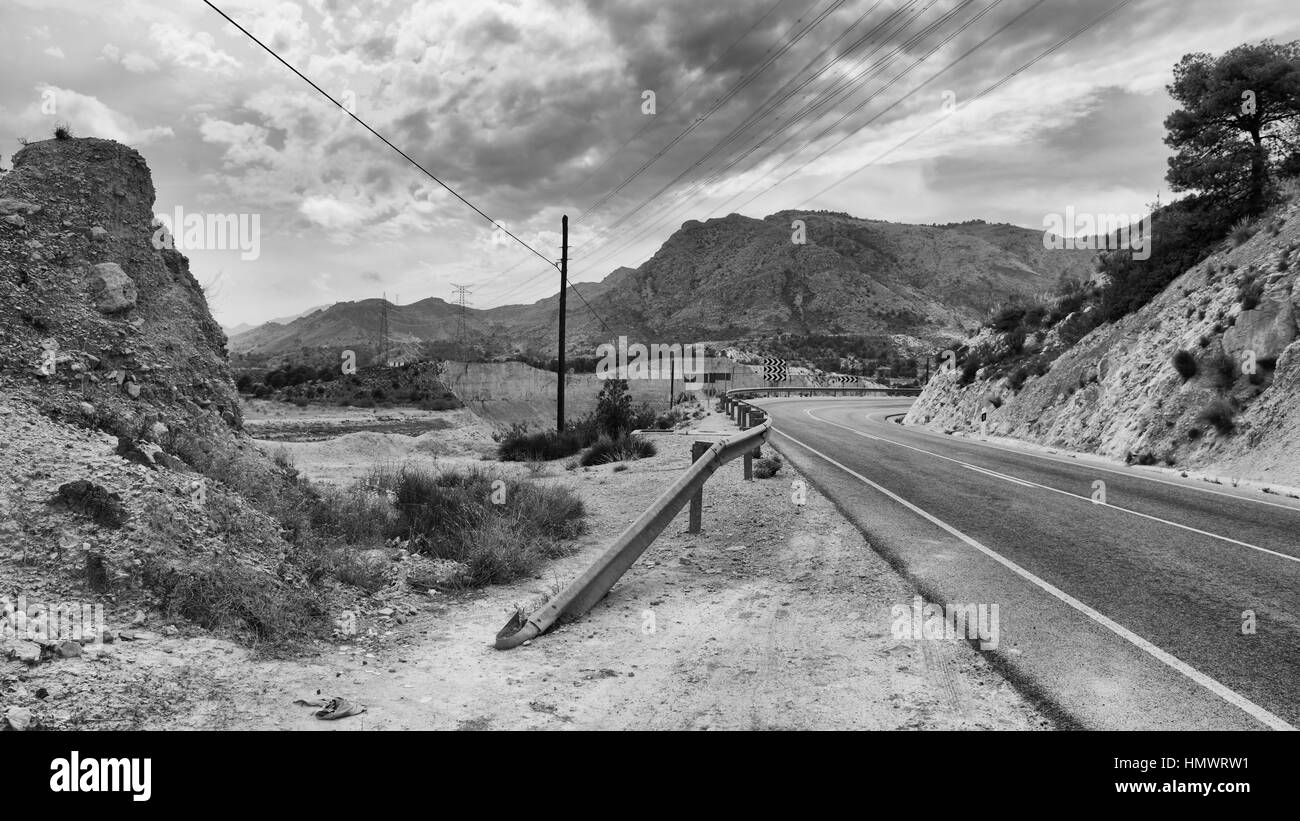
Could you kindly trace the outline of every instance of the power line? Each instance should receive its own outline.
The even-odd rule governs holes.
[[[671,219],[672,214],[691,203],[689,196],[734,167],[759,148],[806,117],[813,111],[849,91],[856,90],[855,85],[865,77],[877,75],[898,55],[920,41],[941,26],[972,1],[965,0],[960,4],[895,47],[881,59],[857,72],[834,83],[775,130],[760,140],[752,147],[695,184],[692,189],[680,194],[680,202],[659,218],[642,219],[631,238],[611,250],[598,254],[594,258],[604,258],[621,251],[644,238],[657,227]],[[908,73],[913,68],[976,21],[1003,0],[995,0],[991,5],[944,39],[941,43],[855,107],[853,111],[857,110]],[[689,168],[673,181],[642,202],[616,222],[622,222],[684,177]],[[853,47],[861,44],[876,31],[889,24],[892,18],[906,9],[910,3],[893,13],[856,42]],[[934,4],[933,0],[901,24],[895,34],[899,34]],[[609,245],[612,238],[607,238],[591,250],[596,251]],[[770,156],[794,138],[793,134],[767,155]],[[795,134],[807,127],[811,121],[798,128]],[[879,50],[879,46],[872,49],[864,58]],[[708,157],[707,153],[696,165]],[[810,139],[804,146],[816,141]]]
[[[1000,87],[1021,73],[1064,46],[1132,2],[1134,0],[1123,0],[1097,18],[1056,43],[985,89],[962,105],[962,110]],[[914,139],[946,118],[941,117],[911,135],[885,152],[799,203],[800,207],[840,184]]]
[[[551,264],[549,259],[510,231],[444,182],[405,152],[399,148],[274,51],[209,0],[202,0],[206,4],[269,54],[362,126],[440,186],[508,236],[537,256]]]
[[[905,5],[892,13],[820,69],[796,85],[795,80],[828,53],[878,6],[879,1],[864,12],[824,49],[810,60],[738,125],[669,183],[642,201],[635,207],[613,222],[601,228],[582,248],[586,248],[596,241],[598,248],[606,246],[613,238],[610,234],[629,218],[716,154],[742,134],[748,128],[780,108],[792,97],[849,55],[918,0],[909,0]],[[704,185],[706,181],[694,183],[696,190]],[[795,115],[791,122],[796,121],[803,113]],[[679,197],[689,196],[689,192],[683,192]],[[927,6],[912,19],[924,12]],[[906,28],[910,20],[901,27]],[[930,5],[938,0],[931,0]]]
[[[603,196],[579,216],[579,220],[594,211],[614,196],[657,161],[681,140],[701,125],[782,56],[802,39],[815,27],[843,5],[846,0],[832,0],[828,6],[819,13],[797,34],[791,37],[790,33],[803,18],[798,18],[784,36],[787,40],[778,50],[745,76],[738,84],[716,100],[704,114],[698,117],[621,183]]]
[[[714,60],[681,92],[674,96],[668,103],[664,104],[664,108],[669,108],[677,101],[685,97],[690,90],[720,62],[732,52],[741,42],[770,16],[786,0],[777,0],[772,6],[742,34],[732,42],[730,46]],[[655,125],[656,121],[652,119],[625,141],[596,168],[592,171],[578,185],[579,189],[589,181],[626,147]],[[809,7],[815,4],[818,0],[811,0]]]
[[[919,91],[935,79],[948,71],[961,61],[980,48],[1043,3],[1046,0],[1038,0],[978,43],[890,105],[866,121],[851,130],[837,141],[802,164],[776,182],[739,204],[738,208],[742,208],[751,202],[779,185],[842,143],[854,134],[873,123],[889,111]],[[769,176],[779,167],[801,152],[804,148],[817,142],[835,129],[838,125],[858,111],[887,88],[895,83],[905,75],[972,24],[986,14],[1002,0],[995,1],[925,54],[883,87],[853,107],[820,133],[814,137],[806,141],[796,150],[779,163],[726,202],[721,207],[713,209],[712,213],[728,208],[732,202],[752,188],[765,177]],[[1102,17],[1059,43],[1050,50],[1054,50],[1080,34],[1083,30],[1097,23],[1107,15]],[[1023,66],[1017,71],[995,84],[994,88],[999,86],[1027,66]],[[1045,56],[1041,55],[1029,64]],[[986,89],[985,94],[993,89]],[[789,142],[789,138],[781,144]],[[601,256],[609,256],[608,252]],[[915,138],[919,133],[908,139]],[[801,206],[810,200],[805,200]]]

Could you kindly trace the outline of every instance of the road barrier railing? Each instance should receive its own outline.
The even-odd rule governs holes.
[[[847,386],[829,387],[803,386],[788,387],[784,386],[739,388],[726,391],[721,397],[722,410],[738,420],[737,405],[745,398],[755,398],[763,396],[868,396],[874,395],[885,396],[918,396],[921,392],[921,388]]]
[[[762,411],[738,400],[735,405],[744,411],[744,429],[740,434],[716,443],[696,442],[692,450],[692,465],[644,511],[586,571],[535,612],[528,614],[517,613],[496,636],[495,647],[502,650],[514,648],[545,632],[559,622],[576,619],[596,605],[674,518],[684,505],[690,502],[690,531],[699,532],[702,509],[703,488],[708,479],[723,464],[743,456],[745,460],[745,479],[752,478],[752,458],[759,445],[768,440],[771,422]]]

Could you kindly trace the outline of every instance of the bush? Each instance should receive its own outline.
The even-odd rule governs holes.
[[[990,322],[991,327],[1000,332],[1006,333],[1020,326],[1026,314],[1026,309],[1018,305],[1007,305],[1000,309]]]
[[[470,586],[508,582],[533,573],[540,561],[565,555],[573,549],[570,542],[585,530],[585,509],[580,499],[566,488],[544,486],[502,478],[478,469],[433,473],[408,466],[396,473],[379,476],[379,484],[394,492],[398,518],[389,535],[408,537],[412,550],[467,566],[461,582]]]
[[[53,133],[56,140],[67,140],[72,138],[72,134],[68,122],[59,122],[56,126]]]
[[[589,430],[571,427],[562,432],[552,430],[530,432],[523,424],[516,424],[503,433],[493,435],[498,442],[498,459],[502,461],[515,461],[524,462],[553,460],[573,455],[591,443],[595,439]]]
[[[626,434],[616,439],[602,435],[581,458],[582,466],[591,466],[650,457],[657,453],[657,449],[653,442],[643,437]]]
[[[1261,280],[1251,276],[1242,281],[1238,289],[1238,298],[1243,310],[1251,310],[1257,307],[1262,299],[1264,285]]]
[[[1023,351],[1026,339],[1026,331],[1024,327],[1016,327],[1006,335],[1006,342],[1009,352],[1014,355],[1018,355]]]
[[[980,360],[976,353],[971,352],[964,361],[959,381],[959,385],[969,385],[974,381],[981,366]]]
[[[1232,227],[1230,233],[1230,237],[1233,247],[1238,247],[1247,241],[1256,233],[1257,229],[1252,219],[1248,216],[1242,216]]]
[[[753,474],[755,478],[762,479],[766,479],[775,476],[782,466],[782,462],[779,456],[773,455],[772,457],[759,459],[753,465]]]
[[[434,398],[426,398],[419,400],[418,406],[421,410],[430,411],[436,411],[456,409],[461,407],[461,403],[452,395],[446,395],[446,396]]]
[[[598,396],[595,417],[596,426],[601,434],[616,439],[634,428],[631,398],[628,393],[626,381],[621,379],[605,379]]]
[[[1019,391],[1029,376],[1029,372],[1027,368],[1022,366],[1013,372],[1008,379],[1008,386],[1014,391]]]
[[[1176,370],[1185,381],[1190,379],[1196,375],[1198,371],[1198,364],[1193,354],[1186,350],[1179,350],[1172,356],[1172,364]]]
[[[1216,398],[1204,407],[1197,418],[1201,421],[1211,425],[1222,435],[1231,434],[1235,429],[1235,409],[1228,400],[1221,398]]]
[[[171,567],[153,558],[142,569],[142,577],[147,587],[160,597],[161,611],[170,616],[180,616],[208,630],[233,630],[249,634],[254,640],[275,647],[288,646],[312,637],[325,617],[325,609],[319,597],[314,593],[293,588],[271,574],[238,564],[229,560],[179,567]]]

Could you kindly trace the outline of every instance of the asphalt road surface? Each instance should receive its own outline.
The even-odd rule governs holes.
[[[1016,684],[1035,697],[1065,726],[1096,729],[1297,729],[1300,718],[1300,501],[1179,478],[1169,472],[1014,449],[898,425],[888,418],[906,411],[911,399],[755,399],[774,419],[773,444],[863,531],[871,545],[916,584],[927,604],[999,606],[998,646],[985,650]]]

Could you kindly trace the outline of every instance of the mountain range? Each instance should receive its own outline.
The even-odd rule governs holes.
[[[781,333],[812,334],[900,335],[926,347],[963,338],[1008,298],[1052,292],[1064,279],[1088,280],[1093,274],[1095,251],[1046,249],[1041,230],[978,221],[943,225],[915,225],[852,217],[844,213],[783,211],[760,220],[736,214],[722,218],[685,222],[641,267],[616,269],[599,282],[580,283],[581,298],[568,294],[566,347],[571,354],[592,355],[597,345],[620,334],[648,342],[727,341]],[[271,322],[230,336],[229,349],[234,356],[290,359],[306,350],[375,347],[386,310],[391,350],[412,353],[427,342],[449,342],[460,337],[462,309],[465,339],[486,353],[532,352],[555,355],[559,294],[533,303],[483,309],[465,308],[434,297],[399,306],[376,299],[338,303],[286,322]]]

